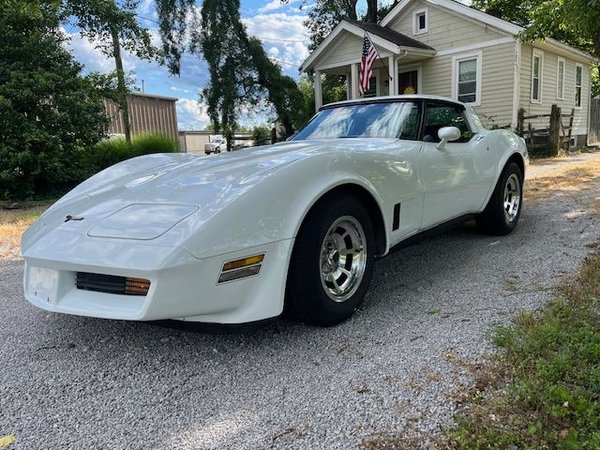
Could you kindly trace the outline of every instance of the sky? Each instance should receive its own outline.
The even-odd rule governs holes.
[[[289,0],[285,5],[278,0],[241,0],[240,14],[249,34],[260,38],[269,57],[280,65],[285,73],[295,79],[299,77],[298,67],[308,55],[308,38],[307,31],[303,24],[307,13],[303,0]],[[155,62],[144,61],[124,52],[123,57],[125,70],[133,73],[137,88],[142,89],[142,79],[145,93],[178,98],[177,104],[177,115],[180,130],[204,129],[209,122],[205,109],[198,102],[198,92],[208,84],[207,64],[197,56],[189,54],[183,56],[180,76],[171,76],[166,68]],[[106,73],[114,70],[114,61],[104,55],[90,42],[81,36],[75,26],[66,26],[64,30],[70,37],[70,47],[75,58],[84,65],[84,72],[97,71]],[[156,13],[153,0],[141,0],[138,10],[138,17],[141,23],[150,30],[156,44],[160,43],[157,30]],[[240,125],[251,126],[262,119],[246,116],[241,118]]]

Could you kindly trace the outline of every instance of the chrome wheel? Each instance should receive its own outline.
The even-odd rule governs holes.
[[[517,174],[513,173],[508,178],[505,185],[503,198],[504,202],[503,206],[505,218],[508,222],[513,222],[518,215],[520,206],[521,194],[521,183]]]
[[[351,216],[345,216],[337,219],[329,228],[321,244],[320,257],[320,273],[321,283],[327,295],[335,302],[345,302],[355,293],[362,281],[367,261],[367,242],[364,230],[359,221]]]

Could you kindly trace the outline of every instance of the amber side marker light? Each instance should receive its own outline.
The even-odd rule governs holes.
[[[264,259],[264,254],[257,255],[251,256],[242,259],[226,262],[223,266],[222,271],[217,282],[220,283],[225,282],[247,277],[258,274],[261,268],[261,264]]]
[[[147,295],[151,284],[149,280],[140,278],[126,278],[125,285],[125,294],[132,295]]]

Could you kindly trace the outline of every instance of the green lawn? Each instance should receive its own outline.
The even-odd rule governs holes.
[[[542,312],[529,312],[521,314],[512,326],[498,329],[493,339],[501,350],[496,362],[480,369],[475,389],[471,391],[462,414],[457,419],[458,427],[448,434],[448,447],[463,449],[600,449],[600,251],[586,260],[577,279],[561,288],[558,296]]]

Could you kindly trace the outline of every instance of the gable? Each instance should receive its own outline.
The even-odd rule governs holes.
[[[390,20],[386,26],[398,32],[414,38],[440,51],[451,48],[462,47],[477,43],[505,38],[512,38],[510,34],[496,29],[488,25],[424,0],[417,0],[410,3],[395,17]],[[415,35],[413,23],[415,19],[415,12],[427,10],[427,32]]]
[[[344,30],[323,54],[319,59],[320,64],[316,64],[315,68],[320,69],[331,66],[333,67],[341,65],[345,65],[351,63],[359,62],[362,54],[363,39]],[[379,47],[377,51],[381,51]]]

